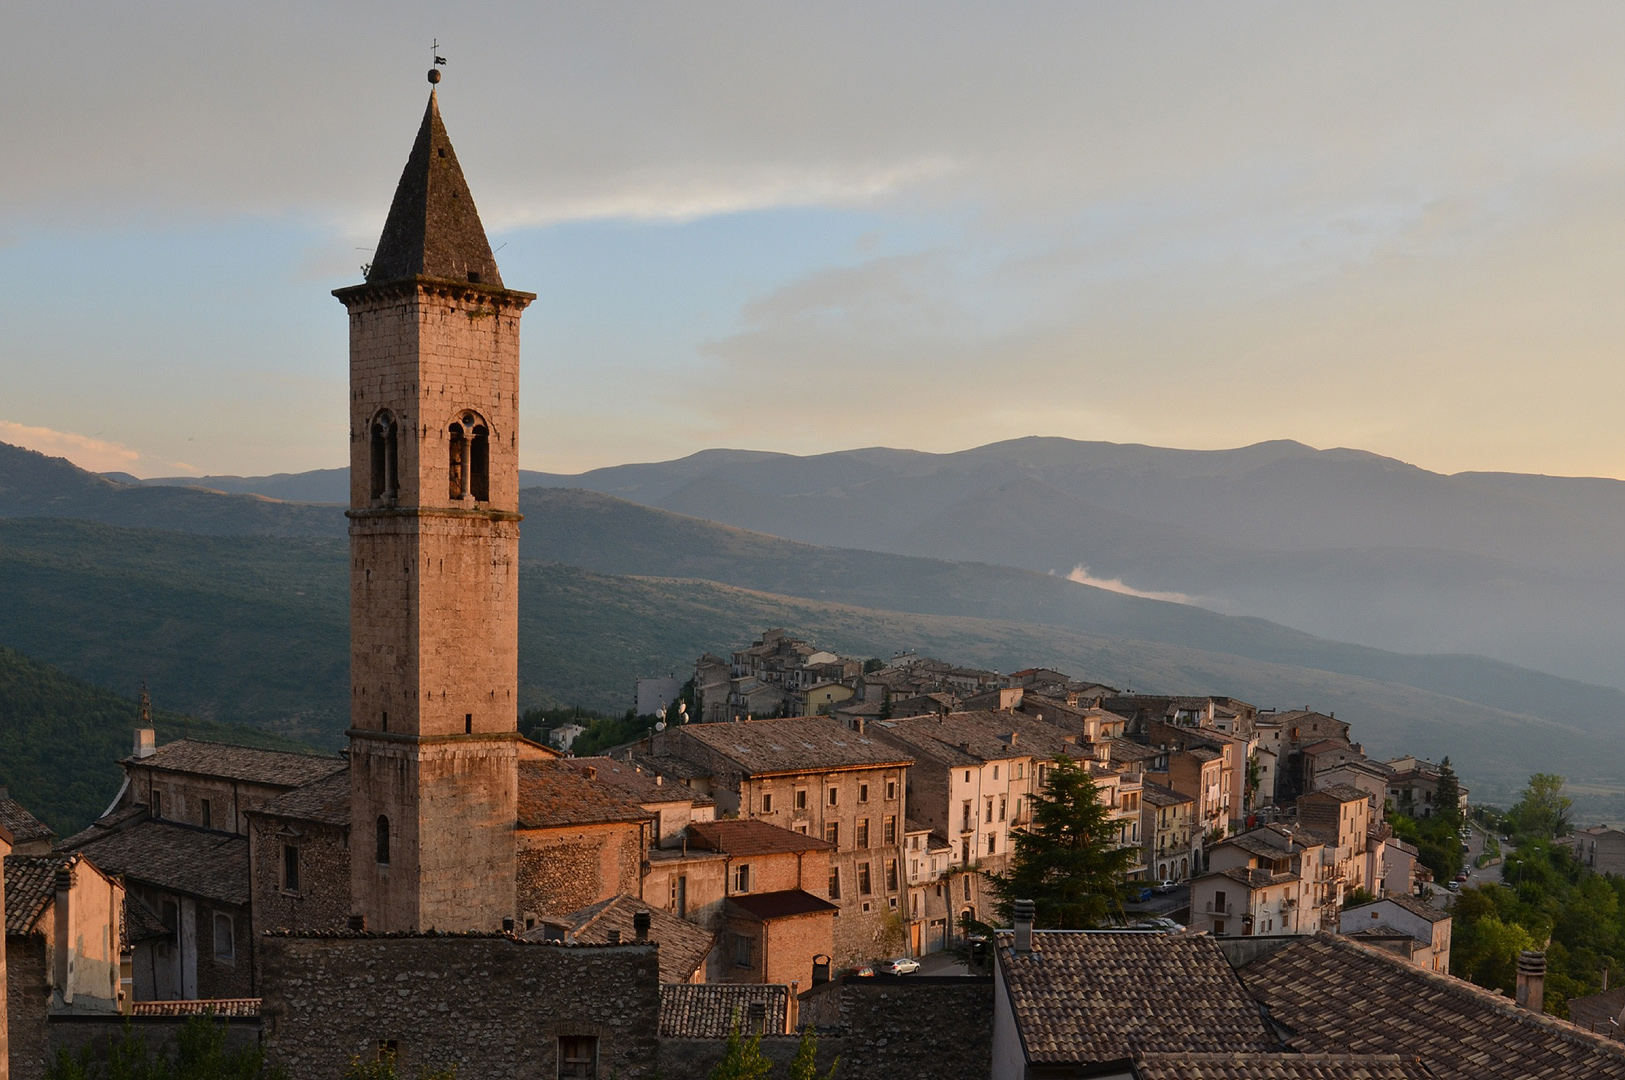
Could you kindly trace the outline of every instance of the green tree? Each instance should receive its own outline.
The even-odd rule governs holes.
[[[741,1035],[739,1018],[736,1013],[731,1027],[723,1057],[709,1074],[709,1080],[763,1080],[772,1072],[772,1062],[760,1050],[762,1036],[759,1032],[746,1041]]]
[[[1552,839],[1567,834],[1570,830],[1571,799],[1562,793],[1566,778],[1553,774],[1538,773],[1532,775],[1519,800],[1507,814],[1520,835],[1543,839]]]
[[[211,1016],[195,1016],[186,1020],[177,1034],[173,1055],[151,1049],[144,1034],[127,1023],[121,1034],[101,1054],[88,1044],[76,1058],[63,1049],[45,1072],[46,1080],[283,1080],[285,1073],[266,1066],[263,1049],[257,1046],[228,1048],[226,1027]]]
[[[789,1080],[833,1080],[840,1059],[837,1057],[826,1073],[820,1075],[817,1068],[817,1042],[816,1031],[811,1025],[802,1032],[797,1051],[789,1066]]]
[[[1444,819],[1449,825],[1453,833],[1459,831],[1463,823],[1463,818],[1460,807],[1460,797],[1461,791],[1458,778],[1452,767],[1449,757],[1445,756],[1440,762],[1439,775],[1435,791],[1434,806],[1434,816]]]
[[[399,1080],[399,1065],[397,1055],[392,1052],[383,1052],[372,1061],[364,1061],[359,1057],[352,1058],[351,1063],[345,1074],[344,1080]],[[453,1064],[441,1069],[424,1071],[420,1069],[417,1074],[418,1080],[456,1080],[457,1066]]]
[[[1030,829],[1013,832],[1014,851],[1008,871],[989,875],[999,916],[1008,924],[1016,899],[1032,899],[1036,907],[1035,926],[1058,929],[1091,929],[1101,926],[1115,913],[1123,912],[1123,881],[1136,855],[1132,848],[1119,846],[1120,829],[1111,820],[1085,764],[1059,757],[1052,763],[1044,790],[1033,797],[1033,823]]]

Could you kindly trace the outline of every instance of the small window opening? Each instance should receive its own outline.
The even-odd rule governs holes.
[[[470,486],[472,495],[476,501],[489,501],[489,441],[487,428],[483,425],[475,425],[473,429],[471,465],[472,474]],[[477,281],[477,275],[472,275],[473,279]]]
[[[213,919],[215,956],[218,961],[232,963],[235,959],[235,944],[232,919],[228,914],[216,912]]]
[[[202,827],[207,829],[212,827],[211,803],[209,799],[200,800],[200,814]]]
[[[300,869],[299,850],[297,846],[292,844],[284,844],[283,849],[283,888],[289,892],[298,893],[300,886]]]
[[[561,1036],[559,1040],[559,1077],[563,1080],[596,1080],[598,1069],[598,1038],[594,1036]]]
[[[380,414],[371,425],[371,473],[370,496],[373,500],[394,501],[398,496],[398,429],[395,420],[388,412]]]
[[[380,865],[390,865],[390,830],[388,817],[381,815],[377,818],[376,827],[376,862]]]
[[[465,714],[465,734],[472,734],[472,714]]]
[[[387,711],[382,711],[382,730],[386,732],[388,731],[389,720]]]
[[[462,425],[454,422],[449,428],[450,442],[449,452],[448,497],[454,500],[461,500],[466,493],[468,444]]]
[[[489,429],[474,413],[466,413],[449,427],[449,451],[448,496],[455,501],[470,497],[478,501],[489,501]]]

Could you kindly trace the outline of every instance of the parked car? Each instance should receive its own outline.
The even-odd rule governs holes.
[[[895,959],[884,965],[882,970],[887,974],[898,975],[912,974],[918,971],[921,965],[913,958],[904,957]]]
[[[1453,880],[1446,883],[1447,890],[1454,892],[1459,891],[1461,887],[1459,882]]]
[[[1457,882],[1467,882],[1470,878],[1470,872],[1466,870],[1463,870],[1456,875],[1454,880]]]
[[[1155,892],[1161,894],[1166,894],[1172,892],[1178,887],[1178,883],[1170,879],[1165,879],[1153,888]]]
[[[1152,895],[1152,889],[1143,885],[1139,886],[1130,886],[1129,897],[1130,902],[1142,902],[1149,899]]]

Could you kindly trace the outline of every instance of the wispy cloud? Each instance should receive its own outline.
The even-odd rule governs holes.
[[[1067,580],[1080,584],[1102,589],[1120,594],[1155,600],[1184,604],[1194,604],[1194,599],[1188,595],[1176,592],[1150,591],[1137,589],[1128,585],[1118,578],[1100,578],[1090,575],[1088,567],[1079,563],[1067,576]]]
[[[200,470],[183,463],[167,461],[119,443],[44,427],[31,426],[0,420],[0,441],[6,442],[52,456],[63,457],[82,468],[95,472],[123,471],[138,475],[154,470],[195,474]]]

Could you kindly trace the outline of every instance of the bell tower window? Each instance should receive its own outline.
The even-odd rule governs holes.
[[[375,501],[392,502],[398,498],[398,427],[392,415],[386,411],[379,414],[373,421],[370,431],[371,464],[370,475],[370,497]]]
[[[477,502],[489,501],[489,431],[487,426],[476,414],[465,413],[448,427],[448,497],[456,502],[472,497]]]

